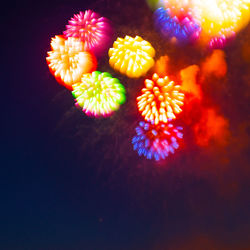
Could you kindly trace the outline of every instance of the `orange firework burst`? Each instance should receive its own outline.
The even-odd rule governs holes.
[[[145,82],[145,88],[142,89],[142,94],[137,99],[137,104],[139,110],[145,118],[145,120],[154,121],[155,125],[161,122],[167,123],[169,119],[174,119],[177,117],[174,115],[179,113],[183,110],[179,107],[183,105],[184,94],[180,92],[180,85],[175,85],[174,81],[171,81],[166,75],[164,78],[160,78],[156,73],[153,73],[152,80],[146,79]]]
[[[91,72],[95,70],[97,66],[97,62],[95,56],[89,52],[84,50],[84,44],[80,40],[76,38],[70,37],[66,39],[62,36],[55,36],[51,41],[51,45],[52,51],[48,51],[48,56],[46,59],[49,67],[51,71],[59,82],[67,87],[67,88],[72,89],[72,84],[73,84],[80,80],[83,74]]]

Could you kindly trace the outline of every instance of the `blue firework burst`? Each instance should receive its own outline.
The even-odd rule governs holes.
[[[148,159],[154,159],[157,161],[164,159],[171,153],[174,154],[175,150],[179,148],[179,140],[183,138],[183,133],[181,132],[183,128],[179,126],[174,128],[174,125],[170,123],[164,124],[164,123],[156,125],[152,122],[152,123],[141,121],[137,127],[135,128],[136,134],[132,139],[133,149],[137,151],[140,156],[144,155]]]
[[[184,18],[180,19],[176,16],[171,17],[171,13],[170,9],[166,9],[162,7],[157,9],[154,13],[155,24],[157,28],[165,38],[176,38],[180,43],[192,42],[197,39],[199,38],[201,29],[199,25],[191,18],[187,16]]]

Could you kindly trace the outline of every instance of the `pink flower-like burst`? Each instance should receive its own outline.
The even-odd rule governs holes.
[[[84,49],[92,52],[97,55],[98,55],[106,49],[111,41],[112,29],[109,21],[105,18],[100,16],[96,13],[90,10],[86,10],[85,12],[80,12],[79,14],[75,14],[74,17],[69,20],[69,25],[66,25],[66,30],[63,32],[66,37],[76,37],[80,39],[84,44]]]
[[[228,43],[232,41],[235,37],[235,33],[233,31],[231,35],[231,36],[226,37],[224,34],[220,36],[216,37],[212,37],[209,42],[208,45],[210,49],[223,49],[227,44]]]

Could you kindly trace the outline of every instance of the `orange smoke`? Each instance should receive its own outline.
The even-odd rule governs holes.
[[[201,119],[200,120],[194,127],[194,131],[195,135],[196,143],[201,146],[208,146],[208,144],[212,142],[218,145],[224,146],[227,145],[229,133],[228,127],[229,127],[228,119],[227,121],[223,116],[217,114],[215,110],[211,108],[208,108],[203,110]]]
[[[199,71],[199,67],[196,65],[192,65],[180,71],[181,81],[182,79],[181,89],[186,92],[194,95],[196,98],[201,99],[201,90],[200,85],[198,85],[196,81],[197,75],[197,74]]]
[[[211,75],[215,75],[216,77],[220,78],[225,76],[227,72],[227,65],[225,59],[225,53],[221,50],[214,50],[212,54],[208,57],[206,59],[202,64],[201,67],[202,75],[204,75],[204,77]]]
[[[165,56],[161,56],[156,62],[153,69],[153,72],[157,73],[159,77],[163,77],[167,75],[168,75],[168,70],[169,58],[166,54]]]

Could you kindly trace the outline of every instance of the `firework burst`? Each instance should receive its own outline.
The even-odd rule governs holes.
[[[157,161],[164,159],[171,153],[174,154],[175,150],[179,148],[179,141],[183,138],[182,127],[175,127],[170,123],[165,124],[163,123],[156,125],[152,122],[153,123],[149,123],[141,121],[135,130],[137,135],[133,137],[132,142],[134,150],[136,150],[140,156],[143,155],[148,159],[154,159]]]
[[[109,62],[111,66],[116,70],[132,78],[136,78],[141,76],[145,74],[154,64],[154,60],[153,58],[155,54],[155,50],[154,49],[149,42],[145,41],[141,37],[137,36],[133,38],[129,36],[125,36],[125,38],[119,38],[114,42],[113,47],[109,49],[109,58],[110,56]]]
[[[80,82],[73,85],[73,89],[72,94],[76,100],[76,104],[82,108],[84,112],[88,115],[101,116],[105,116],[110,115],[114,111],[119,109],[120,105],[124,103],[126,98],[125,95],[125,89],[124,87],[117,78],[113,78],[110,73],[104,72],[103,73],[96,71],[89,74],[84,74]]]
[[[46,59],[49,67],[51,71],[59,82],[67,87],[67,88],[72,89],[72,84],[80,80],[83,74],[91,72],[97,68],[97,62],[95,56],[89,52],[85,52],[83,43],[79,39],[75,38],[70,38],[66,39],[61,36],[55,36],[51,41],[51,49],[53,50],[48,52],[48,56]]]
[[[175,85],[174,81],[171,81],[166,75],[164,78],[160,78],[156,73],[153,73],[152,80],[146,79],[145,82],[145,88],[142,89],[142,94],[137,99],[137,103],[139,111],[140,111],[147,121],[154,121],[155,125],[161,122],[167,123],[169,119],[174,119],[177,117],[174,115],[179,113],[183,110],[179,107],[183,105],[184,94],[180,92],[180,85]]]
[[[75,37],[80,39],[84,44],[84,50],[94,52],[92,53],[99,54],[105,50],[111,40],[112,33],[112,29],[109,21],[105,18],[100,16],[96,13],[90,10],[86,10],[85,12],[80,12],[79,14],[75,14],[74,17],[69,20],[69,24],[66,27],[66,29],[63,34],[67,37]]]

